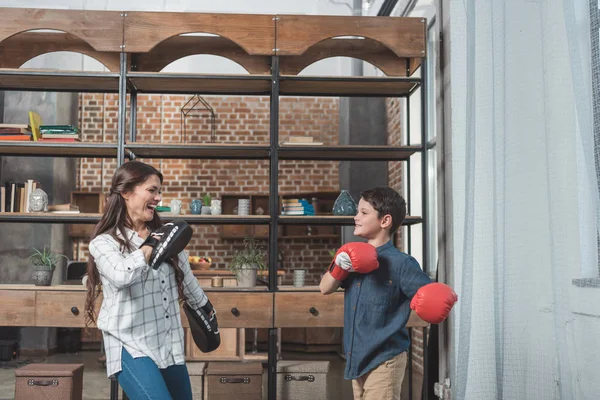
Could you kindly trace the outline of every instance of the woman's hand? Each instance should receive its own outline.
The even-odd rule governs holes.
[[[143,253],[147,263],[150,261],[151,253],[152,255],[153,248],[147,245],[145,245],[141,247],[141,249]]]

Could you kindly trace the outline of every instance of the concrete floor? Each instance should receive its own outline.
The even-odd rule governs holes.
[[[85,351],[80,353],[64,354],[58,354],[45,358],[24,358],[10,362],[0,362],[0,400],[14,399],[15,369],[31,363],[84,363],[84,379],[83,400],[110,399],[110,381],[106,376],[105,370],[97,360],[100,353],[96,351]],[[330,362],[328,378],[329,393],[331,393],[328,399],[306,399],[310,400],[341,400],[352,399],[351,383],[343,379],[344,360],[337,353],[322,353],[314,354],[297,352],[299,353],[284,353],[281,359],[290,360],[326,360]],[[266,399],[267,386],[267,372],[266,368],[263,372],[263,398]],[[123,398],[119,394],[119,399]]]

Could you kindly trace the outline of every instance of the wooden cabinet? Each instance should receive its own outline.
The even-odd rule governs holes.
[[[281,328],[290,327],[336,327],[343,326],[343,316],[344,312],[343,307],[343,292],[338,292],[325,296],[319,292],[281,292],[275,294],[275,327]]]
[[[35,318],[35,325],[47,327],[85,327],[85,318],[84,320],[85,308],[86,292],[43,291],[39,290],[36,295]],[[100,297],[96,304],[96,312],[98,312],[102,300]]]
[[[35,291],[24,291],[0,290],[0,326],[35,326]]]

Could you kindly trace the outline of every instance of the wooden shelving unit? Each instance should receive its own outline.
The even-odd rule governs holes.
[[[426,153],[422,145],[400,146],[306,146],[279,144],[279,102],[281,96],[348,96],[409,97],[417,89],[425,86],[425,78],[414,73],[422,66],[425,55],[427,22],[419,18],[357,17],[292,15],[249,15],[235,14],[89,11],[0,8],[0,90],[118,93],[119,98],[117,143],[88,143],[0,142],[0,156],[83,157],[114,158],[119,166],[129,158],[270,160],[270,193],[265,199],[265,215],[236,216],[179,215],[190,223],[261,227],[269,241],[269,288],[258,291],[213,291],[214,303],[224,304],[219,321],[230,327],[252,327],[258,320],[261,327],[273,330],[287,326],[339,326],[343,308],[342,295],[326,299],[329,303],[336,302],[333,308],[326,306],[316,292],[286,289],[279,293],[275,271],[279,238],[298,240],[306,237],[297,233],[284,234],[286,228],[307,225],[336,227],[354,224],[352,217],[326,216],[283,216],[267,211],[279,209],[278,160],[321,160],[406,161],[415,153],[421,153],[422,164],[426,165]],[[270,96],[270,142],[266,145],[155,143],[136,142],[137,96],[141,93],[238,95]],[[18,69],[26,60],[51,51],[75,51],[94,58],[106,65],[110,72],[91,72]],[[335,56],[354,57],[368,61],[382,70],[387,77],[352,77],[298,76],[303,68],[322,59]],[[211,54],[229,58],[248,70],[248,75],[184,74],[159,72],[171,62],[191,54]],[[101,214],[2,213],[0,223],[61,223],[92,224],[99,220]],[[233,304],[246,305],[253,301],[262,301],[269,297],[263,307],[270,305],[269,313],[258,315],[249,310],[250,319],[241,320],[226,311]],[[269,334],[268,399],[276,399],[276,334]],[[326,315],[332,310],[331,319],[315,317],[299,306],[309,301],[322,305]],[[130,98],[131,131],[126,139],[126,107],[128,94]],[[425,222],[428,215],[408,217],[404,224],[409,226]],[[179,36],[191,32],[211,33],[218,36]],[[20,292],[3,287],[2,294],[8,298]],[[332,239],[338,233],[315,234],[315,238]],[[35,324],[44,319],[34,318],[32,313],[30,323]],[[58,296],[72,289],[61,287]],[[74,318],[66,308],[63,317]],[[61,296],[60,300],[68,306],[69,300]],[[168,220],[173,216],[162,214],[163,219]],[[12,301],[17,308],[20,299]],[[47,33],[34,30],[54,30]]]

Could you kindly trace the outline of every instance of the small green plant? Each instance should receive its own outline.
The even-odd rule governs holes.
[[[231,261],[228,268],[237,275],[239,271],[244,268],[253,268],[261,270],[267,269],[265,258],[267,254],[265,250],[260,246],[254,237],[244,237],[244,248],[241,250],[235,250]]]
[[[48,248],[45,246],[42,252],[34,248],[33,247],[32,254],[28,257],[33,266],[33,269],[39,271],[53,271],[61,258],[69,259],[65,255],[54,253]]]
[[[335,257],[336,253],[336,250],[335,249],[331,249],[330,248],[329,253],[332,258]]]
[[[210,206],[211,204],[211,198],[210,194],[206,193],[202,198],[202,199],[204,206]]]

